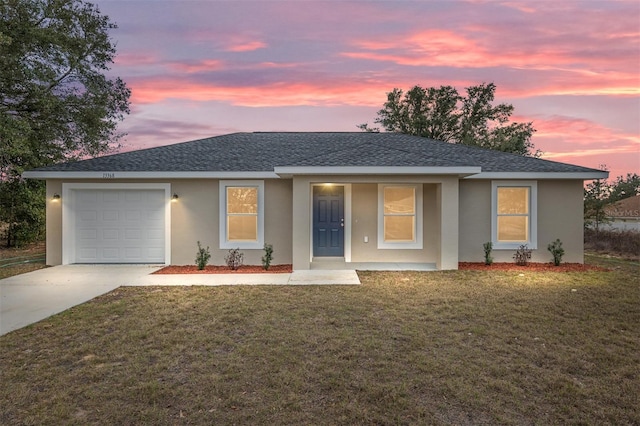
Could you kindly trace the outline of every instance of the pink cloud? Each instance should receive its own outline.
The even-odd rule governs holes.
[[[620,132],[595,122],[586,119],[563,116],[552,116],[552,117],[533,120],[534,126],[537,130],[535,137],[538,140],[555,140],[562,139],[565,146],[570,146],[575,149],[576,146],[590,146],[598,149],[605,149],[614,145],[618,148],[622,148],[629,152],[638,152],[640,149],[640,135],[636,134]],[[549,151],[548,155],[554,155],[554,151]]]
[[[339,105],[380,105],[381,99],[389,88],[386,83],[372,84],[365,81],[360,83],[346,82],[333,82],[329,83],[317,82],[283,82],[267,84],[262,86],[241,86],[237,87],[193,82],[179,78],[173,79],[164,78],[160,79],[144,79],[131,83],[132,93],[132,102],[142,104],[162,102],[168,99],[180,99],[194,101],[212,101],[227,102],[233,105],[260,107],[275,106],[306,105],[320,105],[324,106]]]
[[[218,70],[224,67],[224,62],[220,60],[205,59],[200,61],[176,62],[169,63],[169,67],[177,71],[186,73],[190,74],[195,73],[206,71]]]
[[[246,41],[244,42],[239,42],[226,46],[225,50],[231,52],[248,52],[268,47],[267,44],[261,41]]]

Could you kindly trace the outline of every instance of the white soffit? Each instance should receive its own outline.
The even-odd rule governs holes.
[[[281,177],[288,177],[296,175],[320,175],[324,176],[339,175],[448,175],[467,176],[480,173],[481,167],[401,167],[403,166],[383,167],[370,166],[364,167],[317,167],[275,167],[274,172]]]
[[[608,178],[609,174],[608,172],[601,172],[596,171],[592,172],[484,172],[470,176],[465,177],[465,179],[506,179],[510,180],[515,179],[534,179],[538,180],[553,179],[564,179],[581,180],[604,179]]]
[[[203,171],[175,172],[132,172],[110,171],[27,171],[22,174],[23,178],[42,179],[98,179],[102,180],[117,179],[231,179],[235,178],[240,179],[271,179],[280,177],[276,173],[267,171],[255,172],[229,172],[221,171],[217,172]]]

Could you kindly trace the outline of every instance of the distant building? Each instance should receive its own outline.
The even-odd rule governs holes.
[[[607,217],[611,222],[602,226],[610,229],[625,230],[631,230],[640,231],[640,195],[636,195],[636,196],[624,199],[605,207],[605,213]]]

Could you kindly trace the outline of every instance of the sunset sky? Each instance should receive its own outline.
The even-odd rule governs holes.
[[[537,131],[532,141],[543,153],[543,158],[597,168],[604,163],[613,177],[640,170],[640,3],[636,1],[407,1],[177,1],[95,0],[95,4],[120,27],[110,33],[117,46],[117,57],[109,75],[122,77],[132,90],[132,111],[119,128],[128,133],[122,150],[138,149],[240,131],[358,131],[356,124],[373,122],[389,91],[396,87],[453,85],[462,93],[465,87],[491,81],[497,85],[497,101],[515,105],[514,121],[532,121]]]

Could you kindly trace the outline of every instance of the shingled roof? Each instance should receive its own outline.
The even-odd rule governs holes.
[[[601,171],[584,167],[439,141],[413,136],[393,133],[339,132],[257,132],[253,133],[236,133],[169,145],[111,155],[80,161],[63,163],[33,170],[30,172],[272,172],[279,167],[480,167],[482,172],[592,173]],[[33,177],[37,174],[26,172],[26,177]]]

